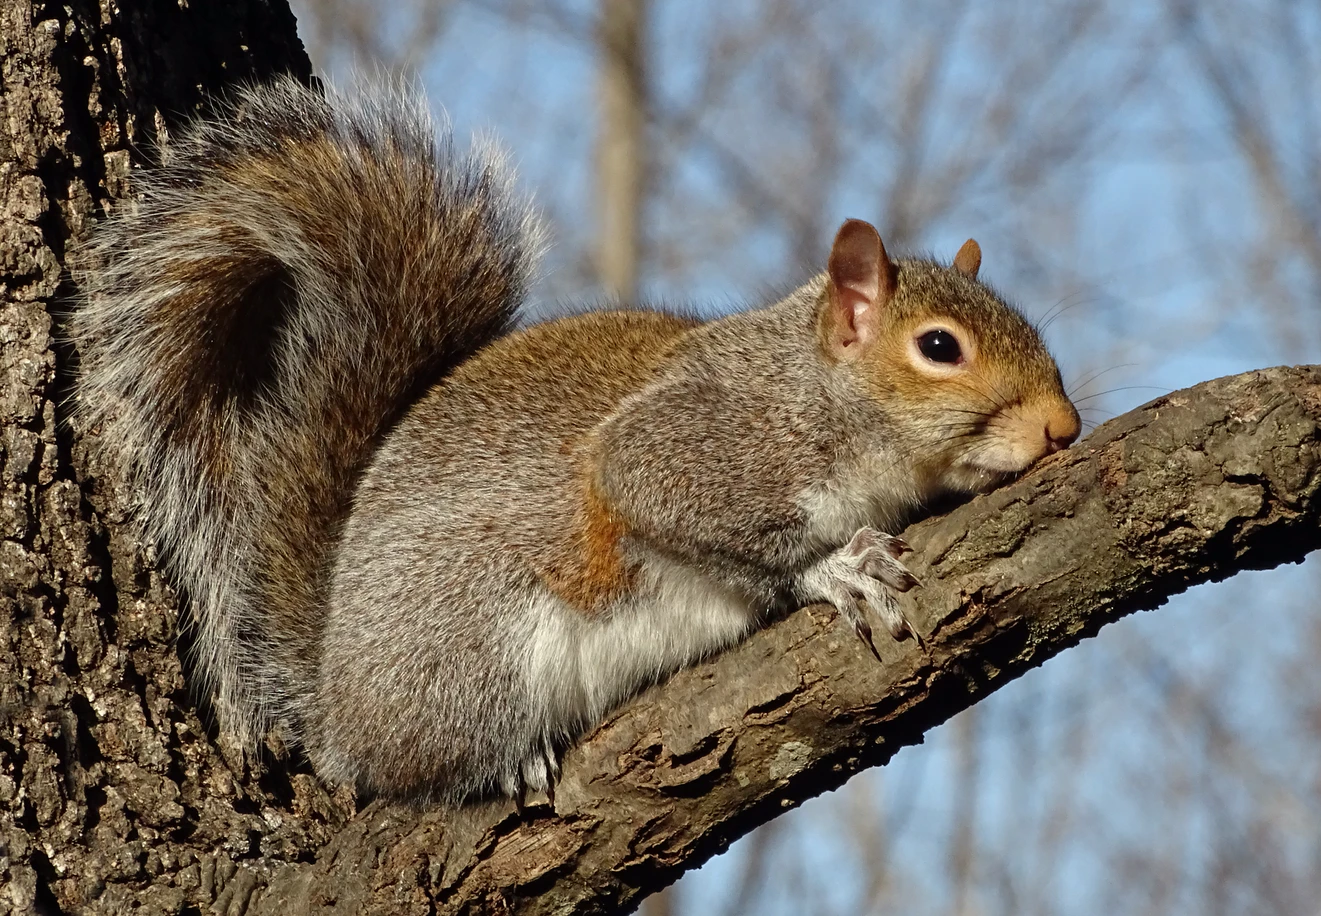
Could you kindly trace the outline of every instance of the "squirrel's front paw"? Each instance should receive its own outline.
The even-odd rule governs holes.
[[[921,637],[904,616],[893,593],[905,592],[920,583],[897,558],[910,549],[902,539],[867,527],[858,530],[848,544],[832,553],[811,567],[799,578],[798,591],[805,600],[829,602],[851,623],[859,636],[880,660],[872,638],[871,628],[858,604],[859,598],[875,610],[892,636],[898,640],[910,635],[921,644]]]

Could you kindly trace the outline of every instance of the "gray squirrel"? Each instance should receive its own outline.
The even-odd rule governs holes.
[[[191,606],[198,669],[222,727],[252,745],[272,728],[304,751],[322,779],[377,795],[452,803],[495,793],[553,792],[561,752],[638,690],[743,638],[785,608],[827,601],[873,650],[868,607],[896,639],[914,634],[893,595],[916,584],[899,560],[907,545],[892,535],[940,497],[991,490],[1077,438],[1080,421],[1038,332],[977,277],[982,253],[970,239],[949,267],[924,258],[891,260],[873,226],[851,219],[836,234],[826,270],[780,301],[706,322],[665,310],[606,310],[515,327],[539,246],[539,224],[489,150],[461,156],[435,128],[420,97],[393,89],[326,98],[288,78],[236,92],[220,115],[194,123],[170,144],[166,165],[136,175],[141,199],[95,228],[73,328],[81,356],[78,403],[139,494],[141,519]]]

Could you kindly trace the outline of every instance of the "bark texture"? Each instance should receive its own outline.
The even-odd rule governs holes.
[[[233,774],[206,733],[188,697],[173,639],[176,618],[172,598],[123,520],[112,482],[100,480],[64,410],[73,358],[59,339],[59,315],[69,295],[66,255],[100,204],[126,193],[131,151],[148,149],[167,125],[198,109],[205,94],[236,80],[285,71],[306,77],[310,69],[284,0],[218,3],[145,0],[119,5],[113,0],[0,0],[0,625],[0,913],[179,911],[190,901],[211,898],[226,855],[250,856],[262,834],[244,772]],[[205,859],[187,853],[189,848],[209,850]]]
[[[308,71],[287,9],[258,2],[58,5],[0,0],[0,278],[0,616],[0,913],[588,913],[620,911],[771,817],[871,766],[1008,680],[1129,612],[1152,607],[1194,583],[1297,560],[1321,543],[1321,368],[1273,369],[1220,380],[1165,397],[1110,423],[1017,483],[909,530],[913,570],[924,583],[908,608],[926,644],[880,642],[881,665],[827,609],[809,608],[636,700],[569,754],[555,809],[537,799],[521,817],[506,803],[453,811],[417,811],[376,803],[354,812],[352,799],[326,793],[298,762],[244,756],[208,730],[186,688],[172,596],[122,515],[122,499],[63,406],[74,355],[58,341],[58,314],[67,294],[65,251],[102,201],[126,192],[129,155],[227,81],[281,70]]]

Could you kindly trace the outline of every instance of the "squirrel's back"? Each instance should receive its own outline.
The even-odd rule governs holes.
[[[382,435],[420,391],[512,325],[532,269],[537,231],[529,209],[513,199],[499,157],[455,154],[448,134],[439,137],[421,99],[396,90],[371,90],[329,101],[291,79],[238,91],[217,116],[195,123],[171,144],[165,167],[137,174],[141,200],[95,229],[74,328],[82,359],[78,404],[114,453],[122,454],[143,522],[190,601],[195,627],[196,661],[224,725],[249,741],[277,721],[301,738],[297,713],[314,677],[324,574],[358,475]]]

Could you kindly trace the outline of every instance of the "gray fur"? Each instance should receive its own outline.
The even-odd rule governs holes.
[[[140,208],[101,227],[77,325],[84,362],[79,398],[128,467],[145,522],[193,603],[201,672],[215,692],[223,725],[251,742],[272,725],[303,746],[322,778],[393,796],[458,802],[475,795],[552,789],[561,751],[639,689],[742,638],[790,601],[832,600],[866,640],[871,632],[855,601],[863,596],[897,637],[907,628],[887,590],[911,586],[895,540],[869,526],[896,530],[940,492],[986,489],[1027,464],[1048,407],[1069,421],[1055,365],[1023,319],[970,276],[925,260],[899,261],[884,321],[895,346],[869,364],[832,361],[821,348],[832,282],[822,275],[779,302],[707,323],[661,312],[625,311],[568,317],[509,332],[527,282],[536,230],[489,158],[462,159],[434,141],[421,101],[385,92],[329,102],[288,81],[239,93],[223,119],[193,126],[164,170],[144,176]],[[988,374],[954,383],[900,365],[918,319],[945,316],[976,333]]]

